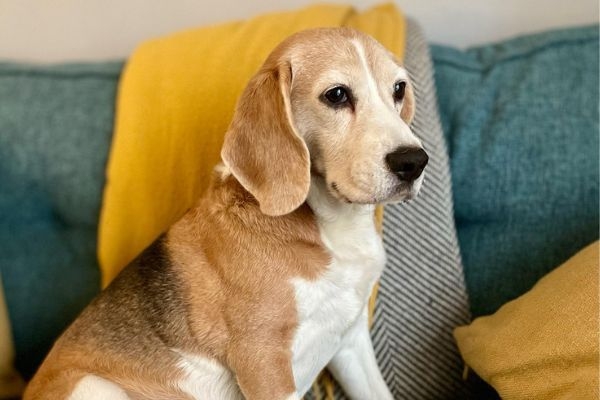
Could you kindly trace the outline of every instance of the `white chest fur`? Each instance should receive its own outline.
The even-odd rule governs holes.
[[[323,369],[338,350],[347,331],[356,321],[364,308],[375,282],[380,276],[385,260],[385,255],[381,240],[376,233],[372,206],[343,204],[332,199],[329,195],[314,185],[307,201],[317,216],[322,239],[331,256],[331,262],[325,273],[316,280],[310,281],[295,278],[292,282],[295,289],[299,325],[293,340],[293,371],[298,392],[301,396],[307,391],[319,372]]]

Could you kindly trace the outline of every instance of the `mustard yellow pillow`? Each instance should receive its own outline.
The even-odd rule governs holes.
[[[504,305],[493,315],[479,318],[469,325],[457,328],[454,333],[461,353],[467,365],[496,389],[503,399],[598,399],[599,393],[599,292],[598,241],[587,247],[539,281],[528,293]]]

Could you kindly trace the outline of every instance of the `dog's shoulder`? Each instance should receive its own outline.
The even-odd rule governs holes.
[[[182,284],[176,274],[166,244],[165,235],[161,235],[125,268],[105,290],[88,306],[65,334],[65,339],[76,342],[93,337],[96,341],[102,340],[106,346],[114,346],[123,347],[129,341],[138,343],[159,341],[164,344],[176,343],[182,339],[182,333],[179,327],[185,325],[180,323],[185,314],[185,304],[181,294]]]

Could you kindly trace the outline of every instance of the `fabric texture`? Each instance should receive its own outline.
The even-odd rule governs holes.
[[[105,188],[99,231],[98,252],[105,286],[132,259],[179,218],[190,208],[208,185],[212,169],[220,160],[220,147],[234,110],[235,102],[248,80],[258,69],[268,54],[279,42],[296,31],[320,26],[352,26],[371,34],[400,56],[404,43],[404,24],[402,15],[391,5],[380,6],[359,14],[348,6],[319,5],[305,8],[298,11],[263,15],[244,22],[231,23],[198,29],[147,42],[138,48],[127,63],[119,90],[115,131],[108,168],[108,182]]]
[[[22,392],[24,388],[24,382],[14,368],[15,349],[10,326],[10,321],[8,315],[1,277],[0,275],[0,399],[9,399],[18,397]]]
[[[122,63],[48,66],[34,66],[0,63],[0,272],[2,276],[16,350],[16,366],[26,379],[30,377],[62,330],[99,291],[100,281],[96,252],[96,234],[106,160],[112,134],[114,98]]]
[[[587,247],[539,281],[531,290],[519,298],[504,305],[493,315],[476,319],[471,325],[456,329],[455,335],[462,354],[468,365],[497,389],[504,400],[597,399],[599,395],[599,361],[598,344],[599,300],[598,296],[599,278],[599,261],[598,257],[599,243],[595,242]]]
[[[470,321],[470,312],[455,229],[448,155],[438,115],[432,64],[425,36],[416,22],[408,20],[405,64],[414,85],[417,107],[412,129],[422,141],[430,158],[421,192],[413,202],[385,206],[383,236],[388,259],[380,284],[374,320],[373,337],[378,360],[387,381],[396,399],[467,399],[470,395],[466,384],[462,379],[463,365],[452,336],[453,329]]]
[[[536,281],[584,246],[598,238],[599,224],[599,124],[598,25],[580,28],[547,32],[462,51],[435,45],[432,50],[442,125],[449,144],[457,229],[472,311],[475,316],[493,313],[503,304],[527,291]]]

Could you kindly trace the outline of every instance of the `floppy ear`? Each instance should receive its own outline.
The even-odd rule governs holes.
[[[284,63],[271,67],[265,67],[252,78],[239,99],[233,119],[225,138],[221,154],[222,160],[242,186],[256,198],[263,213],[273,216],[288,214],[297,208],[307,199],[310,183],[310,160],[307,147],[303,139],[299,137],[293,125],[290,102],[291,70],[289,63]]]
[[[402,107],[400,113],[401,118],[409,125],[410,125],[414,117],[415,111],[415,100],[413,87],[411,82],[407,81],[404,98],[402,103]]]

